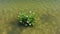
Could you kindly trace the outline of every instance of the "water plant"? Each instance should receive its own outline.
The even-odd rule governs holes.
[[[28,15],[26,12],[23,12],[19,13],[18,17],[19,25],[26,26],[33,26],[34,24],[35,17],[34,19],[35,15],[35,13],[31,11],[30,10]]]

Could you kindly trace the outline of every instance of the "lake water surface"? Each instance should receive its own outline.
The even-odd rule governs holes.
[[[0,0],[0,34],[60,34],[60,0]],[[20,11],[26,11],[27,12],[32,11],[36,12],[36,25],[35,23],[34,27],[20,27],[16,24],[17,22],[17,16]]]

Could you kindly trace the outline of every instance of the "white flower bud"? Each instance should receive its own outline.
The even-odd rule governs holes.
[[[26,23],[25,26],[28,26]]]
[[[29,25],[31,25],[30,23]]]
[[[29,23],[29,21],[26,22]]]
[[[26,17],[28,17],[27,15]]]
[[[21,22],[22,24],[22,21],[18,21]]]

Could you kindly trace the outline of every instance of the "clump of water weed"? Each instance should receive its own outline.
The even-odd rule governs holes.
[[[34,24],[35,17],[35,13],[31,11],[27,14],[28,13],[24,12],[19,13],[18,17],[19,25],[27,27],[27,26],[30,27],[28,26],[33,26]]]

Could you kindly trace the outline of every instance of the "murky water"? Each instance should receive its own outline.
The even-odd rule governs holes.
[[[60,34],[60,0],[0,0],[0,34]],[[36,25],[35,23],[34,27],[20,27],[16,24],[17,22],[17,16],[20,11],[22,11],[25,10],[27,12],[32,11],[36,12],[36,16],[37,14],[36,19]]]

